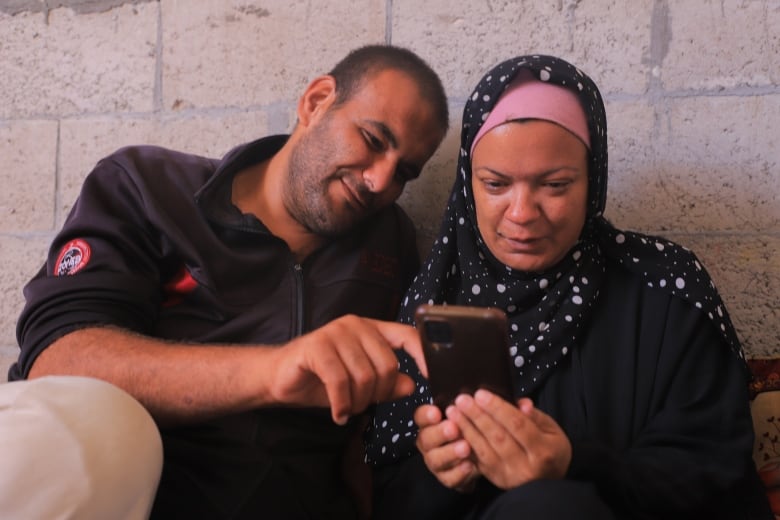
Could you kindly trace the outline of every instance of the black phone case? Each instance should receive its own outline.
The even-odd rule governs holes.
[[[420,334],[429,376],[429,385],[436,405],[443,410],[461,393],[473,394],[478,388],[484,388],[513,403],[511,360],[509,353],[507,322],[504,312],[497,308],[423,304],[418,308],[415,315],[417,329]]]

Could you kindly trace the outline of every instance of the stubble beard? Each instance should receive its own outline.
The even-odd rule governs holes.
[[[341,178],[349,173],[340,169],[332,174],[322,177],[319,172],[329,164],[331,156],[327,148],[328,140],[319,137],[327,132],[327,124],[322,122],[320,127],[310,134],[304,135],[291,152],[288,174],[288,182],[284,185],[282,200],[287,212],[303,227],[310,233],[330,238],[342,236],[357,224],[357,218],[349,218],[333,206],[328,190],[331,183],[342,182]]]

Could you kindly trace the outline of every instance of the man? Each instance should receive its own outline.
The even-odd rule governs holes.
[[[371,404],[409,394],[415,385],[398,371],[393,349],[404,348],[419,359],[419,346],[413,328],[382,320],[394,320],[399,300],[419,264],[411,223],[395,202],[407,182],[417,177],[443,138],[448,124],[446,97],[437,75],[417,56],[405,49],[382,45],[359,48],[306,88],[297,106],[298,123],[290,136],[272,136],[236,148],[220,161],[196,157],[154,147],[127,147],[100,161],[85,182],[79,199],[51,249],[47,264],[24,290],[28,301],[17,328],[22,355],[9,372],[10,380],[56,375],[88,376],[112,383],[138,400],[160,426],[165,460],[152,514],[153,518],[355,518],[360,502],[341,470],[364,411]]]

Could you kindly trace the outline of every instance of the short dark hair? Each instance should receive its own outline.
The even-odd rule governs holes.
[[[336,94],[335,107],[348,101],[361,86],[365,80],[370,78],[375,74],[388,69],[397,70],[405,73],[416,82],[423,97],[433,104],[435,114],[442,129],[446,132],[449,127],[449,116],[446,93],[439,77],[433,69],[420,57],[409,49],[391,45],[376,44],[363,46],[352,51],[334,66],[328,74],[335,78],[336,86]]]

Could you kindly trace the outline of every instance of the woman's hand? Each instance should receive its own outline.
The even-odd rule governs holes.
[[[474,463],[471,459],[471,447],[462,437],[457,425],[449,420],[443,419],[440,410],[434,405],[422,405],[415,412],[414,419],[419,429],[416,441],[417,448],[421,453],[427,467],[444,486],[463,492],[472,491],[479,474]]]
[[[466,442],[469,448],[458,446],[458,453],[470,451],[477,471],[501,489],[510,489],[533,480],[544,479],[558,479],[564,477],[571,461],[571,445],[569,439],[557,423],[548,415],[534,407],[530,399],[520,399],[516,407],[488,391],[480,390],[473,396],[463,394],[457,397],[455,403],[446,410],[447,419],[441,423],[456,426],[461,438],[457,443]]]

